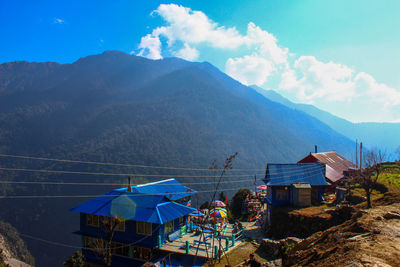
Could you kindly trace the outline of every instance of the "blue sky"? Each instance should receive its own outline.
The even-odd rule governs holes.
[[[0,33],[2,37],[0,44],[0,63],[17,60],[38,61],[55,61],[63,63],[71,63],[81,57],[109,50],[118,50],[155,59],[176,56],[195,61],[208,61],[244,84],[256,84],[267,89],[274,89],[293,101],[311,104],[352,121],[400,121],[400,76],[398,72],[400,65],[400,15],[400,1],[317,0],[291,1],[278,0],[248,1],[180,1],[170,2],[146,1],[35,1],[3,0],[0,4]]]

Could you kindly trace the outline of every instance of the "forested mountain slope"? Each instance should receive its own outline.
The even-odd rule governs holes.
[[[0,154],[27,155],[63,159],[208,169],[213,159],[223,162],[226,156],[239,152],[233,164],[236,169],[247,169],[240,172],[230,171],[227,177],[232,183],[223,183],[223,188],[229,196],[242,186],[252,186],[254,174],[261,180],[266,162],[295,162],[314,149],[314,144],[318,144],[320,150],[335,150],[347,157],[354,146],[352,141],[334,131],[316,118],[267,99],[262,95],[232,79],[208,63],[193,63],[173,58],[155,61],[119,52],[106,52],[100,55],[85,57],[71,64],[15,62],[0,65]],[[89,198],[36,199],[0,199],[1,205],[9,208],[0,210],[0,217],[16,226],[20,232],[50,240],[79,246],[79,239],[70,233],[79,227],[78,214],[72,214],[69,209]],[[135,174],[133,182],[140,182],[174,176],[183,183],[194,183],[191,187],[200,191],[209,191],[213,189],[213,177],[196,177],[211,176],[209,171],[198,171],[83,164],[0,157],[0,166],[10,168],[48,169],[78,172]],[[116,186],[10,184],[0,186],[2,194],[15,195],[99,195]],[[1,170],[0,175],[1,180],[78,182],[93,183],[110,182],[115,183],[126,182],[126,175],[91,175],[68,173],[51,173]],[[39,266],[58,266],[73,249],[43,243],[27,239],[29,248],[34,255]],[[201,192],[198,203],[208,199],[210,192]]]

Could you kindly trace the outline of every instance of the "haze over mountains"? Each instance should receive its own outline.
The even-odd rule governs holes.
[[[330,126],[334,130],[344,135],[352,140],[357,140],[363,142],[364,145],[372,149],[375,148],[385,150],[390,154],[400,147],[400,123],[385,123],[371,122],[353,123],[342,118],[335,116],[328,112],[319,109],[312,105],[293,103],[273,90],[265,90],[253,84],[251,87],[270,100],[284,105],[290,108],[304,112],[314,117]]]
[[[262,177],[267,162],[295,162],[313,150],[316,143],[321,151],[335,150],[350,159],[354,148],[354,142],[314,117],[266,98],[262,95],[234,80],[208,63],[193,63],[174,58],[155,61],[119,52],[113,51],[80,59],[72,64],[13,62],[0,65],[0,154],[26,155],[65,159],[194,168],[208,168],[214,158],[222,162],[229,154],[240,152],[233,164],[235,168],[251,169],[240,173],[245,182],[224,184],[224,188],[229,196],[242,186],[252,186],[254,173]],[[62,199],[13,199],[1,200],[2,206],[10,209],[1,209],[0,216],[22,232],[46,239],[63,243],[79,245],[79,239],[70,233],[78,229],[78,214],[70,214],[69,209],[86,200],[81,198]],[[186,172],[175,170],[116,167],[29,160],[22,160],[0,157],[1,167],[62,170],[86,172],[136,173],[134,182],[161,178],[168,175],[210,175],[209,172]],[[98,195],[110,190],[112,186],[95,186],[10,185],[0,187],[3,194],[30,195]],[[1,179],[22,181],[117,182],[127,181],[125,176],[80,175],[11,171],[0,171]],[[34,255],[39,266],[58,266],[73,250],[27,239],[29,248]],[[183,182],[210,182],[213,178],[183,177],[177,179]],[[211,190],[210,184],[190,186],[197,190]],[[206,200],[209,195],[202,193],[198,201]],[[239,180],[233,175],[228,175],[226,179]]]

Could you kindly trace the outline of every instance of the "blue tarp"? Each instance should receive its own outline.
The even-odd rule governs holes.
[[[170,201],[163,195],[143,195],[135,193],[118,190],[114,190],[104,195],[88,201],[72,209],[74,211],[89,214],[111,217],[117,217],[122,219],[147,222],[162,224],[175,219],[189,214],[197,210],[196,209],[189,207]]]
[[[290,185],[293,183],[302,183],[300,182],[308,183],[313,186],[329,185],[326,181],[324,176],[323,167],[320,163],[295,163],[293,164],[268,164],[265,179],[262,180],[267,184],[265,185],[286,186]]]
[[[151,183],[143,184],[135,186],[132,186],[132,193],[146,194],[165,195],[168,199],[173,200],[177,200],[185,197],[190,196],[197,192],[181,184],[173,178],[172,179],[168,179]],[[118,191],[127,191],[127,188],[122,188]]]

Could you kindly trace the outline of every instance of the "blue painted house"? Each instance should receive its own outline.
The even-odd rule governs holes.
[[[268,164],[267,166],[265,178],[263,180],[267,186],[266,202],[273,206],[296,205],[294,191],[298,188],[303,187],[299,184],[308,184],[311,189],[311,199],[316,202],[323,200],[323,195],[328,184],[325,179],[323,166],[319,163],[295,163],[293,164]]]
[[[147,262],[155,263],[164,257],[163,253],[157,249],[160,245],[170,239],[178,238],[186,227],[188,214],[197,210],[175,201],[185,201],[196,192],[180,184],[174,178],[162,181],[125,188],[117,189],[86,202],[72,209],[72,211],[80,212],[80,230],[75,233],[82,236],[82,252],[87,261],[89,266],[98,266],[102,263],[102,259],[98,252],[102,249],[99,245],[105,243],[101,240],[106,240],[108,235],[104,223],[104,218],[118,218],[120,222],[114,232],[112,247],[112,266],[140,266]],[[181,262],[186,259],[173,258],[173,262]]]
[[[270,223],[271,212],[273,207],[282,206],[309,206],[313,203],[322,201],[325,190],[329,185],[325,179],[323,166],[319,163],[296,163],[292,164],[268,164],[264,181],[267,186],[266,202],[267,204],[267,215],[266,220]]]

